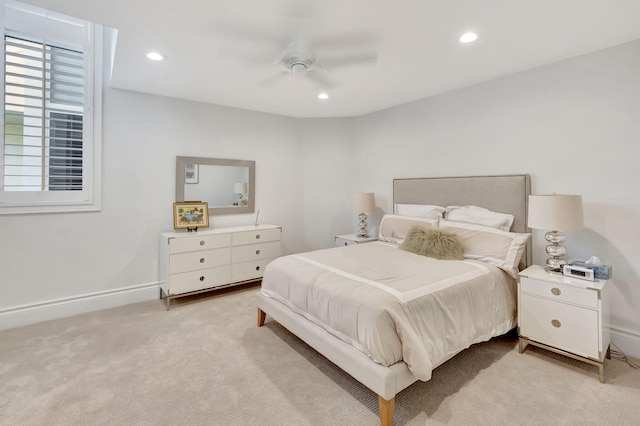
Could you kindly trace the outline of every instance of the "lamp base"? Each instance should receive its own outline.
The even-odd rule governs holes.
[[[367,220],[366,222],[367,217],[366,213],[360,213],[358,217],[359,221],[359,231],[357,235],[357,237],[362,238],[368,238],[369,236],[367,232]]]
[[[545,251],[550,257],[546,260],[547,269],[552,272],[557,272],[561,273],[565,264],[568,263],[563,258],[566,253],[566,248],[560,244],[566,240],[564,233],[556,230],[545,233],[545,239],[552,244],[546,246]]]

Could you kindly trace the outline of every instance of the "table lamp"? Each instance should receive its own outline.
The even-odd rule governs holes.
[[[356,236],[363,238],[368,238],[367,227],[367,213],[372,212],[375,208],[375,198],[374,193],[360,193],[355,195],[354,194],[352,208],[354,212],[358,213],[359,225],[359,232]]]
[[[546,260],[547,270],[554,272],[561,272],[566,262],[563,258],[566,253],[566,249],[562,244],[566,239],[563,231],[577,230],[583,228],[583,218],[582,197],[578,195],[549,194],[551,195],[530,195],[528,209],[528,227],[535,229],[549,230],[545,233],[545,238],[550,244],[546,246],[546,252],[550,257]]]

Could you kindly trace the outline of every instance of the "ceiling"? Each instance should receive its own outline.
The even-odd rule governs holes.
[[[640,38],[640,0],[634,0],[353,0],[101,0],[25,0],[29,3],[119,29],[111,82],[112,87],[295,117],[341,117],[358,116]],[[330,82],[330,88],[298,73],[293,75],[281,64],[275,64],[288,42],[296,38],[312,45],[317,61],[337,64],[365,55],[369,62],[317,69],[314,77]],[[462,45],[457,39],[467,31],[477,32],[478,41]],[[163,62],[152,62],[144,56],[153,49],[167,56]],[[316,95],[325,90],[330,99],[319,100]]]

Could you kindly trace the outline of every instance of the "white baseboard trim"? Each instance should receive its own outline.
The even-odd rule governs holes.
[[[626,355],[640,360],[640,334],[638,332],[620,327],[611,327],[610,331],[611,335],[611,342]]]
[[[94,293],[33,304],[21,306],[0,310],[0,330],[8,329],[41,322],[130,304],[159,299],[160,289],[159,283],[151,283]]]

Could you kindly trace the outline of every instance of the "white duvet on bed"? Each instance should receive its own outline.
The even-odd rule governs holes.
[[[278,258],[268,265],[263,278],[261,293],[281,302],[342,340],[350,343],[377,362],[387,366],[402,360],[419,380],[429,380],[433,368],[459,351],[471,345],[505,333],[516,325],[515,280],[493,265],[471,260],[457,261],[438,260],[404,251],[389,243],[374,242],[321,250]]]

